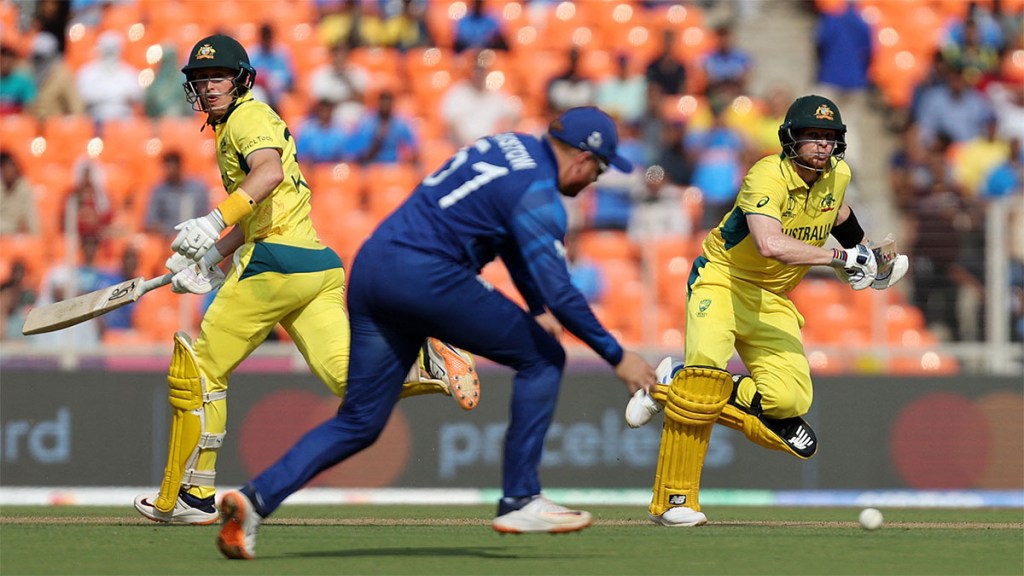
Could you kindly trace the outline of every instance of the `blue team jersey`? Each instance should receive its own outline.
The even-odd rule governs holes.
[[[375,239],[434,255],[479,272],[489,262],[500,256],[532,313],[540,313],[546,305],[563,326],[590,346],[614,366],[621,360],[622,348],[595,318],[585,298],[571,282],[563,242],[566,233],[567,217],[557,185],[557,166],[553,151],[545,140],[519,133],[503,133],[478,140],[457,153],[435,173],[425,178],[405,203],[383,222],[374,233]]]

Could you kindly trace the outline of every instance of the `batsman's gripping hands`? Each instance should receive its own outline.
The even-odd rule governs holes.
[[[177,225],[175,229],[179,231],[176,237],[172,242],[171,249],[195,262],[199,261],[216,242],[226,227],[225,220],[219,209],[215,209],[206,216],[190,219]]]
[[[897,254],[888,271],[878,277],[872,282],[871,287],[877,290],[884,290],[894,285],[900,281],[907,272],[909,268],[909,260],[907,256],[902,254]]]
[[[832,266],[838,270],[842,278],[844,272],[853,290],[862,290],[868,288],[875,280],[877,272],[877,265],[874,254],[866,245],[858,244],[857,246],[847,249],[833,249],[833,259]]]
[[[189,259],[178,253],[173,254],[165,263],[167,267],[174,275],[171,280],[172,292],[181,294],[188,293],[202,295],[210,292],[223,284],[225,276],[218,266],[223,257],[214,245],[203,256],[198,262]]]

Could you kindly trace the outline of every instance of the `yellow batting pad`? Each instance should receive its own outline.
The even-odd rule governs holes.
[[[158,497],[154,505],[161,512],[171,512],[177,499],[186,463],[199,443],[202,432],[202,418],[194,412],[202,407],[203,399],[200,371],[188,335],[178,331],[174,337],[174,349],[167,379],[169,387],[169,402],[173,411],[168,451],[168,460]]]
[[[667,402],[670,387],[668,385],[656,384],[648,389],[648,393],[652,399],[653,399],[664,406]]]
[[[417,361],[408,374],[400,398],[431,393],[440,393],[453,397],[464,410],[471,410],[478,405],[480,393],[480,382],[475,366],[475,359],[472,354],[444,343],[434,338],[428,338],[421,347]]]
[[[425,349],[421,347],[417,360],[407,375],[400,397],[403,398],[420,395],[436,393],[448,395],[452,395],[449,386],[443,381],[429,378],[429,373],[426,366]]]
[[[790,437],[790,442],[767,426],[762,419],[731,404],[726,404],[717,423],[741,432],[750,440],[756,444],[765,448],[787,452],[801,459],[809,459],[815,453],[817,445],[816,438],[808,425],[801,420],[797,425],[802,424],[803,428],[797,428],[800,435]]]
[[[684,506],[696,511],[700,510],[698,495],[702,468],[710,439],[712,425],[719,416],[730,395],[732,387],[731,375],[727,372],[711,368],[685,368],[676,375],[667,391],[663,431],[650,511],[654,515],[661,515],[671,507]]]

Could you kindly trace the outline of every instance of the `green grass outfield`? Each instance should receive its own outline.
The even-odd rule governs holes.
[[[482,574],[579,575],[808,574],[961,574],[965,575],[1024,574],[1024,509],[883,509],[886,525],[871,533],[857,525],[857,508],[757,508],[728,506],[704,507],[712,523],[705,527],[668,529],[650,524],[642,507],[589,506],[596,523],[583,532],[563,535],[501,535],[490,530],[493,506],[320,506],[286,505],[260,529],[256,561],[229,561],[221,557],[214,544],[218,527],[164,526],[144,520],[129,507],[41,507],[7,506],[0,508],[0,574],[173,574],[177,575],[282,574]]]

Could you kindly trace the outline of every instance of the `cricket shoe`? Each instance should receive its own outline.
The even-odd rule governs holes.
[[[528,501],[519,508],[508,510],[506,509],[519,503],[503,499],[499,506],[499,515],[491,522],[494,530],[503,533],[559,533],[579,531],[589,526],[593,519],[589,512],[570,509],[552,502],[541,495],[537,495],[529,499],[519,499]]]
[[[150,520],[163,523],[174,524],[209,525],[215,523],[219,517],[214,504],[214,497],[200,499],[182,490],[177,498],[173,509],[169,512],[163,512],[154,506],[157,496],[140,495],[135,498],[134,505],[137,511]]]
[[[656,415],[663,410],[663,405],[650,396],[648,392],[639,389],[628,402],[625,412],[625,422],[632,428],[638,428],[644,426]],[[669,356],[663,359],[656,368],[657,384],[669,387],[676,373],[684,367],[684,363],[675,361],[673,357]]]
[[[475,366],[475,360],[472,354],[434,338],[429,338],[424,344],[424,366],[429,379],[440,383],[464,410],[472,410],[478,405],[480,394],[480,382]]]
[[[696,511],[684,506],[679,506],[670,508],[660,515],[649,514],[649,518],[654,523],[669,527],[685,527],[706,525],[707,521],[707,517],[702,512]]]
[[[241,491],[231,491],[224,495],[220,504],[220,516],[222,520],[222,526],[218,536],[217,545],[222,554],[229,559],[253,559],[257,533],[262,519],[256,511],[248,498]]]

